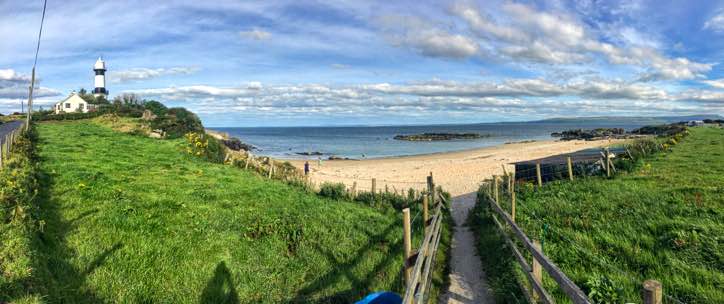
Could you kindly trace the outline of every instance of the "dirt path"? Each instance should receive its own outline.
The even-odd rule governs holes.
[[[455,224],[452,243],[451,256],[452,263],[450,277],[450,285],[448,290],[442,297],[442,303],[495,303],[486,281],[482,268],[480,260],[475,247],[475,240],[474,235],[470,228],[464,225],[468,215],[475,204],[475,193],[467,193],[453,198],[451,209]]]

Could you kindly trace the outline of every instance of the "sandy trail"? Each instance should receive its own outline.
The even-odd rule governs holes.
[[[432,172],[436,184],[441,186],[454,197],[451,207],[455,223],[452,242],[451,259],[450,287],[442,297],[443,303],[494,303],[475,246],[474,233],[464,225],[469,212],[475,203],[475,194],[482,180],[503,173],[503,165],[509,172],[512,168],[510,163],[534,159],[617,143],[607,140],[599,141],[541,141],[509,144],[493,147],[464,151],[414,156],[361,160],[323,161],[321,167],[317,161],[310,161],[312,171],[310,179],[317,184],[324,182],[343,182],[350,188],[356,181],[358,190],[369,190],[372,177],[377,179],[377,190],[384,190],[386,186],[392,191],[413,188],[424,191],[427,174]],[[299,168],[303,168],[304,161],[290,161]]]
[[[451,262],[450,285],[448,290],[442,297],[442,303],[495,303],[489,287],[487,284],[480,260],[475,247],[475,240],[474,235],[470,228],[464,225],[469,212],[475,206],[475,193],[464,194],[453,198],[452,213],[455,223],[451,252]]]

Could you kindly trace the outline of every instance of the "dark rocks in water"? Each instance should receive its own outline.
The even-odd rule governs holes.
[[[323,153],[318,151],[315,151],[311,152],[297,152],[294,154],[305,156],[320,156],[325,154]]]
[[[232,150],[237,151],[243,150],[246,151],[251,151],[255,149],[257,149],[252,145],[241,142],[238,138],[231,138],[229,139],[222,139],[221,142],[227,147]]]
[[[423,134],[403,135],[396,135],[393,139],[397,140],[416,141],[442,141],[449,140],[472,139],[476,139],[484,137],[489,137],[490,135],[483,136],[483,135],[476,133],[421,133]]]
[[[328,160],[351,160],[350,158],[346,157],[340,157],[332,155],[332,156],[329,157]]]
[[[609,137],[614,138],[623,136],[625,133],[623,128],[599,128],[591,130],[584,130],[580,129],[568,130],[561,132],[556,132],[550,134],[554,137],[559,137],[563,140],[593,140],[593,139]]]

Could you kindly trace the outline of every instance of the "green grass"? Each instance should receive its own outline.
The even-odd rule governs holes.
[[[42,265],[36,274],[42,283],[46,302],[88,303],[93,302],[232,303],[291,302],[348,303],[371,291],[384,290],[401,291],[402,229],[399,212],[380,210],[348,202],[328,200],[277,181],[269,181],[255,174],[224,165],[211,164],[184,154],[182,140],[164,141],[122,134],[90,121],[39,123],[41,168],[45,175],[41,178],[40,209],[45,225],[37,251]]]
[[[612,179],[593,177],[578,179],[574,182],[562,181],[546,184],[542,189],[521,191],[518,196],[517,222],[531,238],[542,239],[545,253],[573,280],[588,293],[592,291],[608,293],[608,299],[619,298],[611,302],[640,302],[641,283],[647,279],[656,279],[663,283],[664,293],[686,303],[724,303],[724,207],[724,130],[719,128],[692,128],[690,136],[686,137],[669,152],[660,153],[642,162],[629,173],[622,173]],[[544,283],[560,302],[567,302],[565,295],[558,289],[552,279],[544,275]],[[509,201],[502,204],[509,209]]]

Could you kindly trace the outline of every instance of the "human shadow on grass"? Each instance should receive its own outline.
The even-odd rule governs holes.
[[[74,249],[68,246],[66,239],[71,232],[75,230],[80,223],[97,212],[95,208],[83,212],[73,219],[63,220],[59,208],[60,203],[53,196],[50,190],[54,183],[52,175],[40,171],[38,178],[39,188],[37,199],[40,211],[40,218],[46,223],[37,241],[33,243],[34,251],[39,253],[38,258],[38,281],[42,282],[44,288],[43,292],[50,302],[89,303],[107,302],[86,286],[87,277],[104,264],[109,257],[122,248],[123,244],[119,242],[105,250],[84,267],[77,267],[70,262],[77,254]]]
[[[342,261],[329,251],[316,245],[316,249],[325,256],[331,265],[335,265],[334,269],[319,277],[297,293],[296,297],[291,300],[292,303],[307,303],[311,302],[320,303],[349,303],[362,298],[366,293],[370,292],[369,287],[381,271],[388,267],[396,259],[402,259],[402,241],[400,240],[392,244],[384,244],[385,238],[397,225],[397,223],[392,223],[381,232],[374,235],[370,232],[365,232],[369,237],[369,242],[365,245],[360,247],[356,253],[354,258],[348,261]],[[360,277],[353,272],[356,265],[362,263],[367,253],[379,247],[377,246],[391,246],[391,250],[389,250],[384,258],[376,264],[374,268]],[[322,291],[344,277],[349,280],[353,285],[353,289],[338,292],[332,295],[324,297],[314,297],[315,293]],[[398,289],[401,288],[401,268],[400,271],[395,271],[393,275],[395,276],[394,282],[400,282],[399,286],[394,287]]]
[[[217,303],[236,304],[240,303],[231,274],[224,261],[217,264],[213,278],[211,278],[208,282],[201,295],[199,303],[206,304]]]

